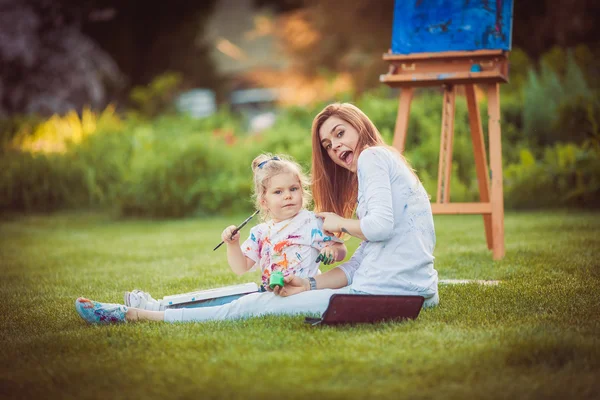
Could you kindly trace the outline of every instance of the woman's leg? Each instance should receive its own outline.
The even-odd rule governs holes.
[[[233,302],[221,306],[200,308],[167,309],[164,313],[164,322],[196,322],[214,320],[227,320],[260,316],[269,314],[284,315],[307,314],[322,314],[328,306],[331,296],[336,293],[348,293],[350,288],[327,289],[303,292],[292,296],[283,298],[270,292],[249,294]],[[159,312],[149,312],[153,314],[137,313],[138,320],[160,318]]]
[[[423,308],[428,308],[436,306],[439,304],[439,294],[437,291],[432,297],[425,299],[424,303],[423,304]]]

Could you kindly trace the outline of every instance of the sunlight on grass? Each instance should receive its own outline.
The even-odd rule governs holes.
[[[295,398],[594,398],[600,390],[597,378],[600,372],[600,265],[598,261],[600,218],[594,213],[542,212],[538,213],[509,213],[506,218],[506,258],[495,263],[486,248],[481,216],[436,216],[436,266],[441,278],[500,280],[499,286],[468,284],[440,286],[441,305],[422,312],[416,321],[373,325],[317,328],[303,324],[303,317],[264,317],[238,321],[185,324],[146,323],[104,327],[87,326],[76,314],[73,301],[80,295],[103,301],[120,302],[124,291],[139,288],[159,297],[174,293],[259,280],[258,273],[238,277],[227,268],[225,251],[213,251],[223,227],[244,217],[166,221],[114,220],[105,214],[77,213],[4,217],[0,224],[1,293],[0,312],[0,386],[7,397],[47,398],[257,398],[281,396]],[[348,241],[349,251],[354,251],[359,241]]]

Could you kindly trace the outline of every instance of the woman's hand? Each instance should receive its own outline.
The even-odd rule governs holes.
[[[318,217],[323,219],[323,229],[327,234],[327,232],[334,233],[342,231],[343,223],[345,220],[344,218],[334,213],[330,212],[322,212],[314,214]]]
[[[310,285],[308,280],[294,275],[284,277],[284,286],[285,287],[281,288],[277,285],[273,291],[277,295],[282,297],[286,297],[306,291],[310,289]]]
[[[335,263],[338,259],[339,252],[337,246],[329,246],[322,249],[318,258],[317,257],[317,262],[322,261],[324,265],[329,265]]]
[[[236,225],[232,225],[228,227],[222,232],[221,239],[227,244],[234,244],[239,243],[240,235],[239,230],[232,238],[232,232],[236,229]]]

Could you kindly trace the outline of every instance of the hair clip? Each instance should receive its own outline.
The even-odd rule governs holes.
[[[266,160],[258,164],[258,168],[261,169],[262,169],[264,165],[270,161],[274,160],[276,161],[280,161],[281,159],[279,157],[275,156],[273,158]]]

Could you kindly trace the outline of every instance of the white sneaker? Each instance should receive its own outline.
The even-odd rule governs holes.
[[[160,302],[152,297],[149,293],[136,289],[130,292],[125,292],[124,297],[124,302],[126,306],[134,308],[149,310],[158,311],[160,307]]]

